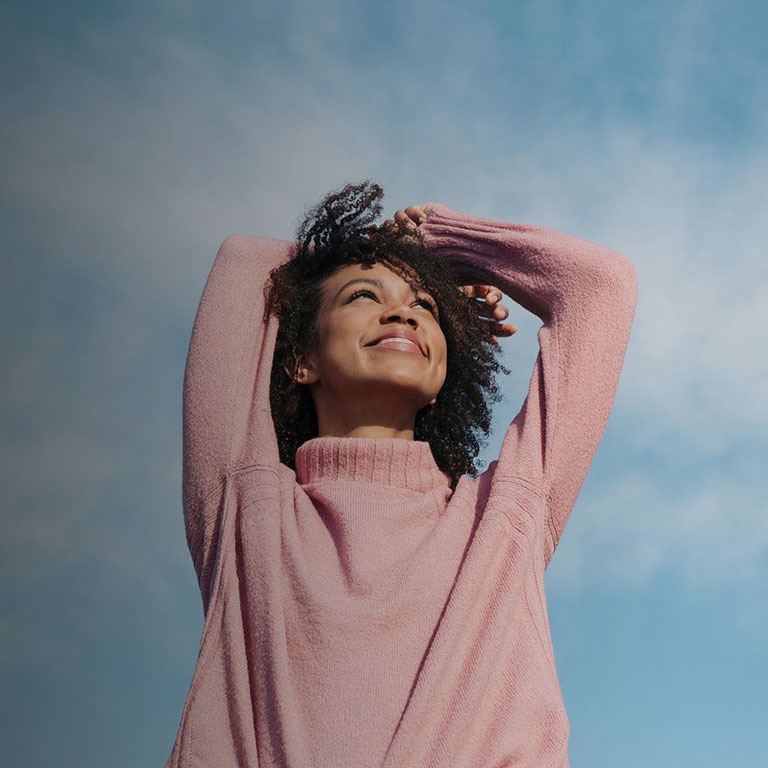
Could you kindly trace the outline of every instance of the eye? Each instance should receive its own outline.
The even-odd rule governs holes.
[[[376,300],[376,295],[371,291],[367,289],[358,289],[351,294],[345,303],[349,303],[351,302],[360,296],[366,295]],[[437,317],[437,308],[433,301],[425,298],[421,298],[414,303],[424,305],[433,316]]]
[[[436,318],[437,315],[437,310],[436,306],[433,301],[425,298],[417,300],[416,304],[421,304],[427,308]]]
[[[372,291],[365,289],[359,289],[351,294],[347,302],[348,303],[356,298],[361,295],[367,295],[371,297],[376,298],[374,293]]]

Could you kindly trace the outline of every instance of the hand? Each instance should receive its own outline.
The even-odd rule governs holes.
[[[517,329],[514,325],[498,322],[508,317],[509,311],[505,306],[499,303],[502,298],[502,293],[498,288],[488,285],[465,284],[458,287],[470,298],[485,299],[485,304],[481,305],[481,313],[484,318],[490,315],[494,322],[495,333],[493,337],[494,341],[498,341],[498,335],[507,337],[516,333]],[[423,204],[410,206],[395,212],[394,219],[387,219],[384,224],[391,227],[396,226],[401,222],[416,235],[420,224],[426,221],[428,213],[434,205],[433,201]]]
[[[492,340],[497,341],[499,336],[509,336],[517,332],[517,328],[509,323],[498,322],[509,317],[509,311],[504,305],[499,303],[502,298],[501,291],[493,285],[462,285],[458,287],[472,299],[485,299],[485,304],[482,304],[480,310],[483,317],[490,317],[494,324],[495,335]],[[430,202],[419,205],[411,205],[396,212],[394,220],[388,219],[383,223],[392,227],[396,226],[401,222],[416,235],[419,225],[424,223],[434,203]]]
[[[498,336],[512,336],[518,329],[513,325],[496,322],[508,318],[509,312],[505,306],[499,303],[502,298],[502,292],[496,287],[488,285],[471,285],[460,285],[459,289],[471,298],[485,299],[485,304],[481,304],[480,310],[483,317],[490,315],[493,320],[495,333],[493,337],[494,342],[498,342]]]
[[[418,231],[418,226],[426,220],[429,212],[435,203],[429,202],[423,204],[410,206],[404,209],[398,210],[395,214],[394,219],[387,219],[383,224],[387,226],[396,226],[401,222],[405,224],[407,229],[413,231],[415,235]]]

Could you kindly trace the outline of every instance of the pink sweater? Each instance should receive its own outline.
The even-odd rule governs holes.
[[[290,258],[295,245],[287,241],[232,234],[221,246],[202,295],[191,338],[184,383],[183,503],[188,542],[199,580],[205,615],[198,660],[167,768],[479,768],[568,767],[569,724],[557,678],[543,577],[588,471],[612,408],[636,306],[637,282],[631,262],[624,255],[571,236],[526,225],[476,218],[437,204],[421,227],[426,245],[442,259],[478,274],[544,321],[538,332],[539,350],[524,405],[506,431],[500,454],[476,480],[465,474],[451,493],[449,478],[438,469],[428,443],[391,438],[314,438],[298,448],[295,472],[280,462],[269,402],[270,372],[278,321],[263,322],[264,289],[270,269]]]

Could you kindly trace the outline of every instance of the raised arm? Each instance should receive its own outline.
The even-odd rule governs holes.
[[[523,492],[538,492],[546,508],[544,559],[548,565],[590,467],[612,409],[636,307],[637,281],[631,261],[623,254],[562,233],[531,226],[469,216],[433,203],[421,228],[424,242],[466,279],[498,286],[505,294],[544,321],[538,332],[539,350],[524,404],[506,431],[499,458],[488,469],[496,482],[516,483]]]
[[[221,245],[204,288],[192,330],[183,383],[183,504],[187,539],[206,608],[216,546],[221,497],[227,475],[245,463],[277,467],[279,457],[269,401],[270,373],[278,323],[275,318],[264,319],[265,292],[270,270],[289,259],[293,243],[277,239],[230,235]]]

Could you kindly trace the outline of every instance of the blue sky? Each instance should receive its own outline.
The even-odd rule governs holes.
[[[765,4],[754,2],[448,2],[210,3],[169,0],[156,3],[5,3],[0,14],[2,69],[2,320],[2,505],[0,651],[0,758],[4,765],[92,768],[162,765],[170,752],[195,663],[203,611],[184,537],[180,508],[181,384],[187,344],[199,296],[219,244],[231,231],[290,239],[303,209],[346,181],[372,178],[385,187],[385,213],[430,199],[475,215],[558,228],[628,253],[639,276],[638,310],[615,407],[601,446],[547,575],[550,617],[561,685],[571,724],[572,768],[763,766],[768,681],[768,522],[766,357],[768,120]],[[495,459],[505,428],[523,401],[536,351],[537,319],[512,305],[517,334],[503,343],[511,372],[484,458]]]

